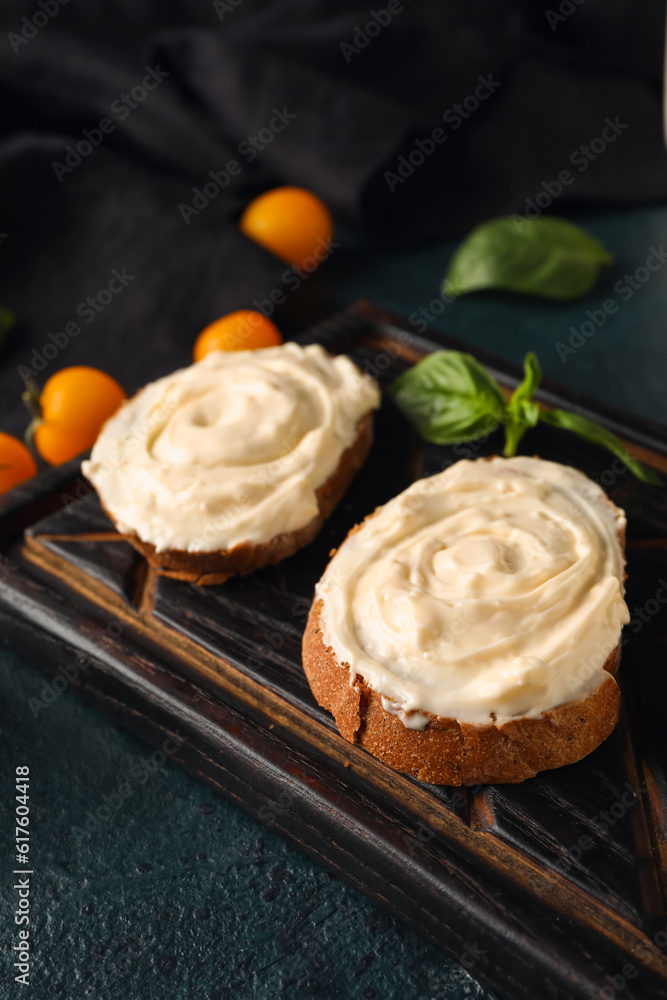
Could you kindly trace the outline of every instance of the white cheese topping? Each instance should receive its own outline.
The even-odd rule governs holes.
[[[331,357],[321,346],[289,344],[251,351],[210,353],[200,362],[146,386],[105,424],[83,471],[95,487],[119,530],[153,544],[157,550],[176,549],[190,552],[227,550],[242,542],[258,544],[307,525],[318,513],[316,490],[334,473],[344,450],[356,439],[358,419],[379,405],[379,388],[345,356]]]
[[[358,674],[383,697],[383,705],[412,729],[427,725],[426,712],[477,725],[501,723],[517,717],[538,717],[543,711],[586,696],[610,675],[602,668],[630,617],[623,596],[624,559],[618,533],[626,526],[624,512],[612,506],[598,486],[574,468],[533,458],[460,461],[440,474],[418,481],[382,507],[341,545],[317,587],[316,596],[323,600],[321,619],[325,640],[341,663],[349,664],[351,683]]]

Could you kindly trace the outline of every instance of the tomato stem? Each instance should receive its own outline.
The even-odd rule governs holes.
[[[33,418],[42,418],[42,410],[40,402],[40,391],[36,382],[31,375],[25,381],[25,389],[22,395],[22,399],[26,407]]]
[[[32,418],[24,434],[24,440],[26,445],[33,455],[36,455],[36,450],[34,442],[34,435],[37,427],[45,422],[43,418],[40,400],[40,391],[36,382],[31,375],[25,380],[25,389],[22,395],[22,400],[26,407]]]

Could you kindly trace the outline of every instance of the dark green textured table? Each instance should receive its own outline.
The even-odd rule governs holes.
[[[353,1000],[458,1000],[491,997],[462,967],[451,962],[354,891],[321,870],[266,829],[231,806],[67,692],[35,715],[29,699],[40,697],[43,681],[38,669],[7,651],[0,652],[1,752],[5,790],[0,798],[6,869],[1,900],[4,926],[11,926],[16,899],[12,891],[13,775],[17,764],[31,768],[32,914],[36,919],[35,948],[30,988],[13,983],[12,933],[3,934],[0,997],[100,997],[133,1000],[198,1000],[349,997]],[[654,248],[659,259],[667,223],[667,209],[659,208],[582,219],[617,258],[591,295],[577,303],[554,304],[500,295],[475,296],[441,307],[437,287],[453,247],[447,246],[398,255],[373,252],[346,237],[330,262],[324,285],[312,283],[329,311],[362,296],[412,318],[417,331],[429,320],[470,342],[519,362],[528,348],[536,349],[546,373],[609,401],[666,423],[667,319],[667,263],[643,281],[645,263]],[[612,298],[619,310],[589,336],[579,331],[604,300]]]

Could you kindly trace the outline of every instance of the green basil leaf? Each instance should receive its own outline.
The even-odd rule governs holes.
[[[526,423],[528,427],[535,427],[539,420],[541,411],[539,404],[533,401],[526,400],[519,403],[519,410],[522,420]]]
[[[524,377],[522,381],[513,393],[509,403],[510,408],[522,401],[530,400],[538,387],[542,379],[542,372],[536,354],[532,351],[527,353],[524,362]]]
[[[518,445],[527,429],[536,425],[540,417],[540,409],[539,404],[529,400],[516,400],[512,406],[508,408],[505,420],[505,445],[503,453],[506,457],[513,457],[517,452]]]
[[[471,355],[455,351],[438,351],[429,355],[404,373],[392,383],[389,390],[397,404],[425,440],[440,444],[452,444],[476,439],[490,433],[504,418],[505,400],[498,384]]]
[[[518,445],[526,430],[536,425],[539,419],[539,404],[532,402],[531,398],[542,378],[542,374],[535,352],[528,352],[524,360],[524,378],[514,391],[508,404],[505,425],[505,447],[503,453],[506,457],[513,457],[517,452]]]
[[[511,217],[501,217],[479,226],[470,233],[453,257],[442,287],[443,294],[456,296],[483,289],[500,289],[561,300],[573,299],[584,295],[594,286],[602,264],[612,264],[613,259],[600,242],[572,223],[554,216],[542,216],[519,227]]]
[[[590,442],[605,448],[621,459],[631,472],[641,481],[653,485],[664,485],[662,479],[649,467],[630,456],[620,439],[610,431],[603,427],[578,415],[561,410],[542,410],[539,417],[542,421],[575,433]]]

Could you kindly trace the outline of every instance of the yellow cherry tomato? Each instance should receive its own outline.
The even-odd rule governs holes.
[[[199,361],[207,354],[215,350],[236,351],[272,347],[283,343],[282,336],[274,323],[262,314],[253,310],[238,310],[220,318],[209,325],[198,336],[194,346],[193,354],[195,362]]]
[[[43,423],[38,424],[34,432],[35,447],[41,456],[52,465],[61,465],[92,447],[105,421],[115,412],[126,397],[124,390],[112,377],[97,369],[85,366],[73,366],[59,371],[49,378],[39,398]]]
[[[311,273],[329,254],[333,235],[333,219],[326,205],[314,194],[302,188],[294,187],[280,187],[263,193],[248,205],[240,219],[240,228],[243,233],[288,263]]]
[[[0,432],[0,494],[5,492],[34,476],[37,472],[35,460],[27,447],[18,439],[5,433]]]

